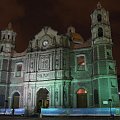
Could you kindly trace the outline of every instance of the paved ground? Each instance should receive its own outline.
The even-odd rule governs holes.
[[[43,116],[42,118],[36,117],[28,117],[14,116],[0,116],[0,120],[120,120],[120,117],[113,117],[115,118],[109,117],[96,117],[92,116],[80,117],[63,117],[65,116],[57,117],[47,117]]]

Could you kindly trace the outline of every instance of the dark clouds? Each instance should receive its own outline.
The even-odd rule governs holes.
[[[54,29],[58,31],[60,33],[66,33],[67,29],[67,27],[71,25],[75,27],[77,32],[81,34],[82,35],[84,39],[89,39],[91,35],[90,32],[90,15],[95,8],[98,1],[98,0],[0,0],[0,16],[1,14],[0,23],[0,29],[2,29],[6,28],[7,24],[11,21],[13,24],[14,31],[18,32],[17,33],[16,44],[16,50],[19,52],[24,51],[27,46],[30,39],[34,38],[34,35],[38,33],[44,25],[45,26],[50,26]],[[119,4],[120,6],[120,0],[99,0],[101,3],[104,8],[109,11],[110,15],[110,20],[111,24],[112,34],[114,44],[113,46],[114,58],[117,59],[117,64],[120,70],[120,55],[117,54],[117,51],[119,51],[120,41],[119,43],[120,38],[120,34],[119,30],[120,26],[120,9]]]

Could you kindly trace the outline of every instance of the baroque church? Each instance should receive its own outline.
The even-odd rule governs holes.
[[[0,108],[4,108],[5,106],[9,108],[24,108],[30,111],[33,111],[41,107],[46,108],[91,108],[96,107],[100,108],[105,107],[109,107],[109,101],[111,101],[113,107],[118,107],[119,104],[118,87],[116,72],[116,63],[113,58],[112,51],[112,46],[113,44],[111,36],[111,29],[109,19],[109,13],[98,3],[96,8],[91,15],[91,39],[87,40],[83,39],[80,34],[76,33],[74,27],[70,27],[67,29],[67,33],[61,35],[56,31],[49,27],[44,27],[39,33],[35,35],[34,39],[30,40],[27,49],[21,53],[17,53],[15,50],[15,45],[16,33],[13,31],[11,23],[10,25],[9,23],[7,29],[1,31],[0,46]]]

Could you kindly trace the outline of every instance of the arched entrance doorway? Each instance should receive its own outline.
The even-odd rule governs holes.
[[[49,107],[49,91],[45,88],[41,88],[37,93],[37,99],[36,103],[37,107],[36,105],[37,109],[37,110],[42,107],[47,108]]]
[[[86,108],[87,106],[87,91],[84,89],[82,88],[78,90],[77,93],[77,108]]]
[[[19,108],[20,95],[18,92],[15,92],[12,97],[12,108]]]

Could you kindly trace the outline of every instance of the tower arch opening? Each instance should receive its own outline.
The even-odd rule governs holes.
[[[101,22],[102,21],[102,17],[101,14],[98,14],[97,17],[98,22]]]
[[[98,29],[98,37],[103,37],[103,29],[104,28],[100,27]]]

